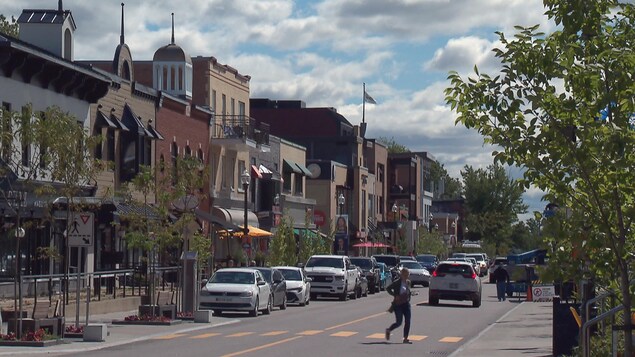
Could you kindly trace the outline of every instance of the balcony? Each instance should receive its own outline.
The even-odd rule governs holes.
[[[227,147],[237,149],[244,149],[247,147],[259,147],[264,151],[269,151],[269,138],[270,128],[267,123],[256,123],[255,119],[244,115],[225,115],[221,114],[215,116],[212,137],[214,143]]]

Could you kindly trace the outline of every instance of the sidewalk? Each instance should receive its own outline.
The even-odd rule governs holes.
[[[522,302],[481,333],[450,355],[450,357],[466,357],[479,356],[498,357],[518,355],[539,357],[552,356],[552,313],[553,308],[551,302]]]
[[[122,320],[127,316],[137,314],[137,310],[97,315],[93,315],[89,321],[92,324],[107,324],[108,335],[105,342],[85,342],[81,339],[77,338],[65,338],[62,344],[46,347],[6,347],[0,346],[0,356],[9,355],[24,355],[70,353],[86,352],[150,339],[173,334],[186,332],[200,330],[212,327],[236,323],[240,320],[232,320],[213,318],[211,323],[195,323],[189,320],[185,320],[181,323],[169,326],[127,325],[112,325],[112,320]],[[75,319],[71,318],[66,324],[74,323]],[[80,324],[84,325],[84,320],[80,318]]]

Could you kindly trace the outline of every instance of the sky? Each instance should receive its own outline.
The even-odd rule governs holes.
[[[459,178],[461,169],[466,165],[483,169],[492,163],[492,147],[483,145],[483,139],[477,132],[455,124],[456,116],[444,102],[444,89],[450,85],[446,78],[450,70],[465,76],[472,73],[475,64],[481,73],[496,74],[500,68],[491,51],[499,45],[497,31],[503,31],[508,38],[513,34],[515,25],[528,26],[539,24],[546,33],[555,26],[546,19],[542,0],[179,0],[131,0],[125,1],[125,40],[132,52],[133,60],[151,60],[155,51],[171,41],[171,12],[175,22],[175,42],[192,56],[212,56],[250,77],[251,98],[303,100],[308,107],[333,107],[355,125],[362,121],[363,84],[378,104],[366,104],[365,120],[368,124],[367,137],[390,138],[414,151],[427,151],[442,163],[452,177]],[[63,7],[72,12],[77,28],[75,35],[75,59],[111,60],[119,42],[121,11],[121,0],[63,0]],[[57,9],[58,0],[0,0],[0,14],[17,18],[23,9]],[[529,206],[529,214],[518,217],[522,220],[531,217],[531,211],[543,211],[542,193],[536,189],[527,191],[523,198]],[[510,175],[517,178],[521,170],[510,168]]]

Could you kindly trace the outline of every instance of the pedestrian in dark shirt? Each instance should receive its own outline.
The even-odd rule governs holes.
[[[506,286],[509,281],[509,275],[507,271],[504,267],[503,263],[500,263],[496,269],[492,273],[493,280],[496,284],[498,301],[505,301]]]
[[[387,287],[386,290],[389,294],[393,296],[393,301],[391,305],[391,308],[395,314],[396,320],[390,327],[386,329],[385,334],[386,339],[389,340],[390,338],[391,331],[399,327],[405,318],[403,334],[403,343],[411,343],[408,338],[410,329],[411,311],[410,301],[411,293],[410,287],[412,282],[408,279],[410,274],[408,269],[404,267],[400,273],[400,278]]]

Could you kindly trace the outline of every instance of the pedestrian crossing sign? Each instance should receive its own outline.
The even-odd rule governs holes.
[[[70,222],[67,228],[67,238],[69,246],[91,246],[93,243],[94,221],[94,213],[90,212],[79,212],[70,214]]]

